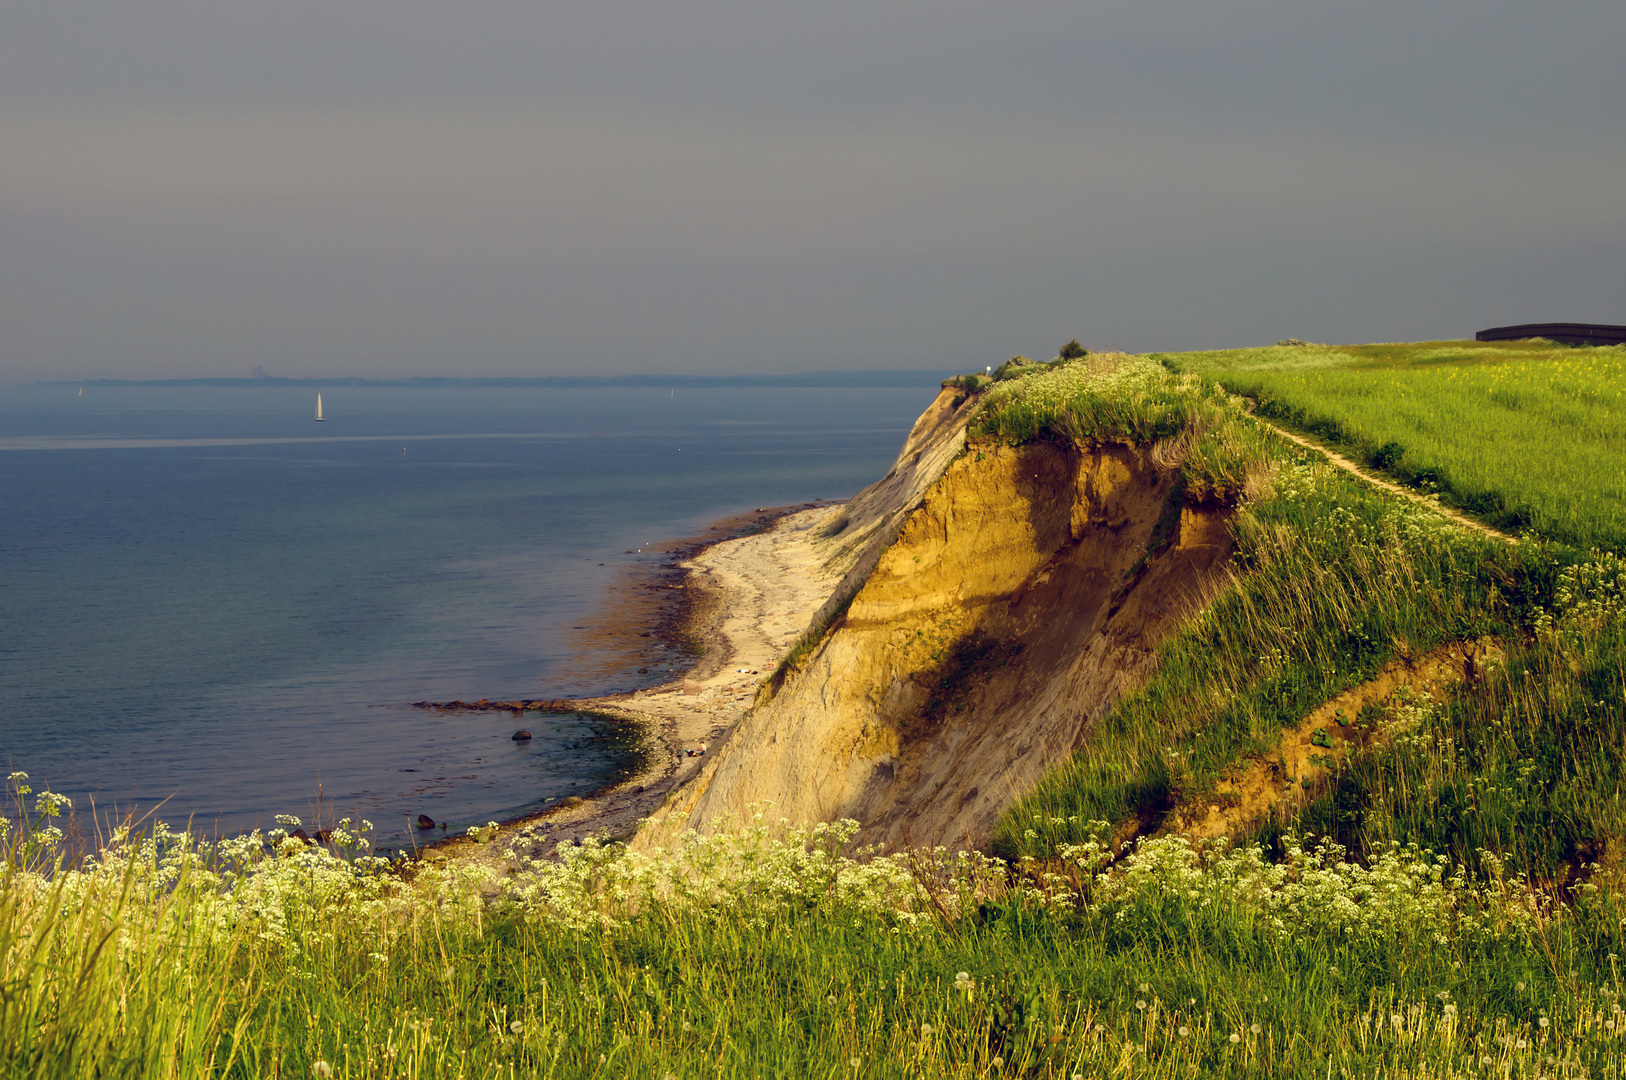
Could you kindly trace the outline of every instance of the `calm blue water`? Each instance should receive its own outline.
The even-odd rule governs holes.
[[[586,718],[526,716],[534,741],[514,745],[511,714],[434,715],[405,706],[415,699],[586,695],[647,685],[661,673],[636,674],[647,658],[600,656],[585,664],[571,628],[592,615],[639,545],[693,533],[720,516],[759,506],[844,497],[882,475],[937,385],[929,375],[918,389],[323,389],[326,423],[314,425],[312,391],[268,388],[116,388],[0,387],[0,761],[86,807],[162,806],[161,818],[229,832],[271,824],[274,813],[311,814],[319,790],[332,813],[357,812],[375,822],[383,846],[408,843],[407,821],[423,811],[457,830],[598,786],[625,761]]]

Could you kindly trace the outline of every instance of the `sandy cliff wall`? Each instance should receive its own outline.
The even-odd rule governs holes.
[[[858,591],[873,571],[883,550],[895,539],[897,532],[965,445],[967,424],[976,406],[976,397],[953,387],[944,387],[914,424],[892,468],[881,479],[858,493],[821,529],[819,542],[826,568],[844,577],[812,622],[810,631],[815,637]]]
[[[1157,644],[1216,590],[1231,549],[1224,508],[1185,507],[1175,474],[1157,467],[1144,450],[1121,445],[1032,444],[1016,448],[974,443],[914,500],[901,497],[923,474],[897,471],[849,505],[849,525],[869,532],[839,557],[851,559],[861,587],[796,673],[734,728],[693,780],[672,795],[643,842],[660,842],[686,827],[702,828],[723,813],[742,819],[752,803],[772,802],[775,814],[800,822],[850,817],[863,824],[859,841],[895,848],[925,845],[983,846],[1000,811],[1088,737],[1091,723],[1151,673]],[[946,392],[915,430],[928,450],[959,444],[943,433],[964,430],[965,405]]]

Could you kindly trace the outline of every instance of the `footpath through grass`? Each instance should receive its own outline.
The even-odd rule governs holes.
[[[1626,549],[1626,346],[1575,349],[1543,342],[1457,342],[1350,346],[1296,346],[1160,355],[1173,369],[1212,377],[1231,391],[1257,399],[1260,414],[1314,434],[1423,491],[1438,491],[1445,502],[1510,532],[1532,530],[1545,537],[1583,548]]]

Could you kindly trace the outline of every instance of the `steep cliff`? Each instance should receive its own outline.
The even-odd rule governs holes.
[[[800,822],[853,817],[863,825],[857,841],[895,848],[929,845],[984,846],[997,815],[1049,768],[1087,740],[1091,723],[1152,673],[1158,643],[1218,589],[1231,548],[1225,507],[1187,505],[1178,472],[1147,449],[1117,443],[1031,442],[1017,447],[973,439],[957,458],[972,403],[947,389],[916,427],[892,474],[853,500],[828,530],[832,559],[850,563],[846,589],[838,590],[812,627],[814,647],[776,689],[735,727],[692,781],[674,793],[642,839],[654,843],[727,814],[739,820],[753,803],[772,803],[771,814]]]
[[[826,568],[844,577],[813,620],[805,639],[814,641],[863,585],[877,565],[882,552],[895,538],[899,529],[965,445],[967,425],[977,405],[976,395],[946,385],[914,424],[892,468],[881,479],[858,493],[819,532]]]

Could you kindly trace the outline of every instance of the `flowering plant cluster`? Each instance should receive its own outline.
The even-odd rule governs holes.
[[[1538,631],[1574,638],[1595,635],[1607,629],[1620,629],[1626,622],[1626,560],[1610,552],[1593,552],[1590,559],[1565,567],[1560,571],[1553,595],[1553,612],[1543,612],[1538,621]]]
[[[976,853],[936,851],[882,856],[867,850],[850,857],[840,854],[860,826],[851,820],[805,826],[770,821],[758,810],[749,825],[734,832],[723,822],[709,834],[686,833],[671,847],[646,854],[592,838],[555,847],[552,858],[544,857],[548,842],[545,825],[521,830],[505,843],[510,875],[500,883],[498,897],[531,913],[570,926],[609,925],[651,909],[741,918],[761,925],[783,913],[815,910],[857,918],[882,918],[900,932],[964,909],[1002,877],[1002,864]]]
[[[1090,840],[1058,847],[1061,861],[1071,872],[1034,871],[1037,897],[1048,904],[1075,907],[1123,924],[1145,922],[1164,924],[1175,914],[1194,921],[1220,921],[1287,938],[1323,937],[1348,941],[1382,941],[1401,935],[1423,935],[1443,945],[1461,935],[1519,936],[1540,932],[1543,915],[1537,895],[1524,883],[1506,878],[1501,860],[1482,852],[1483,874],[1476,878],[1466,867],[1414,845],[1394,843],[1366,865],[1350,860],[1344,847],[1325,839],[1313,844],[1289,836],[1284,860],[1272,864],[1259,846],[1235,847],[1223,838],[1195,844],[1179,835],[1143,839],[1114,864],[1104,822],[1095,822]]]

